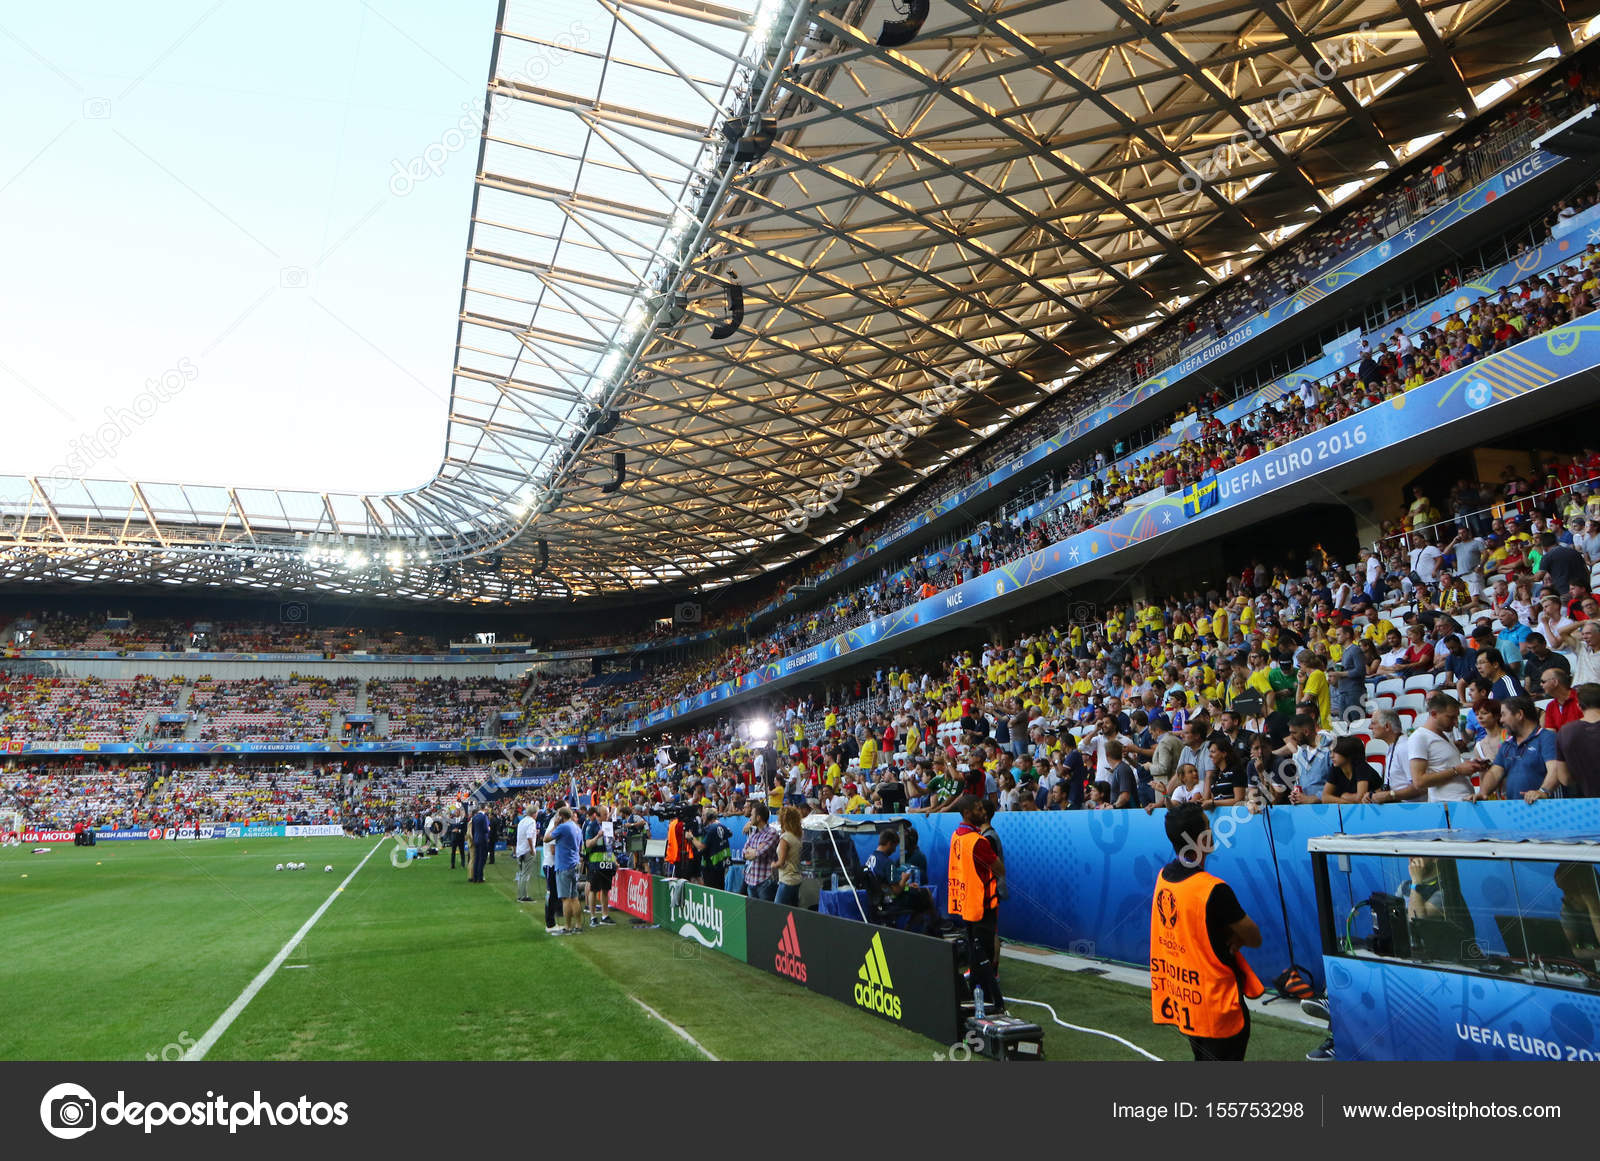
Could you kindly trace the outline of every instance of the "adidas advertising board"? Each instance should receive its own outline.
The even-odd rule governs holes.
[[[747,963],[861,1011],[948,1044],[960,1038],[959,987],[954,946],[941,940],[757,900],[746,900]]]
[[[786,920],[784,929],[774,956],[774,969],[777,974],[788,977],[803,985],[807,979],[807,971],[803,951],[792,913]]]
[[[898,1022],[902,1016],[902,1007],[899,997],[894,993],[892,977],[882,943],[881,933],[875,932],[858,973],[858,979],[854,986],[853,996],[856,1004]]]

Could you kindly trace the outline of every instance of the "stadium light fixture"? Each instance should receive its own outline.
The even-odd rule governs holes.
[[[751,34],[753,45],[759,49],[764,49],[788,0],[763,0],[754,16]]]
[[[883,22],[879,36],[875,42],[878,47],[900,47],[911,42],[920,31],[929,14],[931,0],[896,0],[895,8],[904,15],[900,20]]]
[[[596,380],[602,392],[623,366],[624,352],[620,347],[613,346],[608,352],[602,361],[596,373]]]

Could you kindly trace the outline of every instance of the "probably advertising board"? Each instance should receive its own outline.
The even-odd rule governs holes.
[[[714,890],[676,879],[656,879],[653,902],[657,922],[680,936],[693,940],[708,949],[718,951],[741,961],[746,960],[746,898],[723,891]]]
[[[946,1044],[960,1039],[960,993],[954,946],[946,941],[757,900],[746,901],[747,962],[845,1004]]]
[[[651,876],[643,872],[620,867],[614,874],[612,885],[608,897],[608,902],[611,909],[620,911],[644,922],[654,922],[653,889]]]

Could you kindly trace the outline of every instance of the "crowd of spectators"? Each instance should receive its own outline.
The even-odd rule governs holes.
[[[1102,467],[1083,496],[1030,519],[987,523],[943,553],[914,557],[892,573],[888,569],[816,609],[794,614],[759,638],[726,649],[714,657],[651,672],[652,710],[741,676],[786,653],[797,651],[946,589],[1113,518],[1149,495],[1172,494],[1205,477],[1272,451],[1367,408],[1404,395],[1442,375],[1593,311],[1600,292],[1600,245],[1592,244],[1579,256],[1552,270],[1531,276],[1411,335],[1398,330],[1362,340],[1357,360],[1317,380],[1302,379],[1298,388],[1226,424],[1215,413],[1233,401],[1218,392],[1182,412],[1198,417],[1199,437],[1133,458],[1132,463]],[[685,671],[691,678],[674,693],[670,680]]]
[[[791,702],[774,717],[774,743],[747,742],[723,723],[636,753],[590,759],[573,772],[580,794],[626,807],[679,799],[739,812],[752,796],[836,813],[946,809],[963,792],[989,796],[999,810],[1142,808],[1149,811],[1194,800],[1209,809],[1299,804],[1600,797],[1600,605],[1590,591],[1590,574],[1600,575],[1600,489],[1564,487],[1531,496],[1503,487],[1490,509],[1461,515],[1441,545],[1424,496],[1413,501],[1408,548],[1361,552],[1361,561],[1340,565],[1314,544],[1300,568],[1252,563],[1217,591],[1181,593],[1112,609],[1100,620],[1044,629],[1012,644],[965,651],[920,674],[889,664],[857,683],[850,707]]]
[[[0,810],[18,810],[29,827],[41,830],[69,830],[76,824],[113,827],[131,824],[141,816],[141,805],[150,780],[150,770],[143,766],[126,767],[103,765],[29,763],[0,771]]]
[[[388,715],[386,739],[398,741],[416,741],[492,734],[499,731],[484,728],[489,715],[500,708],[511,706],[515,685],[505,680],[490,678],[427,678],[423,679],[376,679],[369,681],[367,688],[369,710],[376,715]]]
[[[144,676],[127,679],[78,678],[0,673],[0,735],[17,741],[116,742],[132,740],[145,731],[148,715],[173,708],[183,682]]]
[[[196,679],[189,704],[197,724],[193,740],[205,742],[269,742],[328,738],[335,714],[355,709],[357,682],[352,677],[335,681],[306,677],[216,680],[208,676]]]

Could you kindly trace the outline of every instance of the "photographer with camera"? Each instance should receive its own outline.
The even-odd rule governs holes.
[[[627,866],[635,870],[644,870],[644,853],[649,833],[649,827],[642,807],[635,807],[631,814],[627,814],[622,822],[622,833],[620,840]]]

